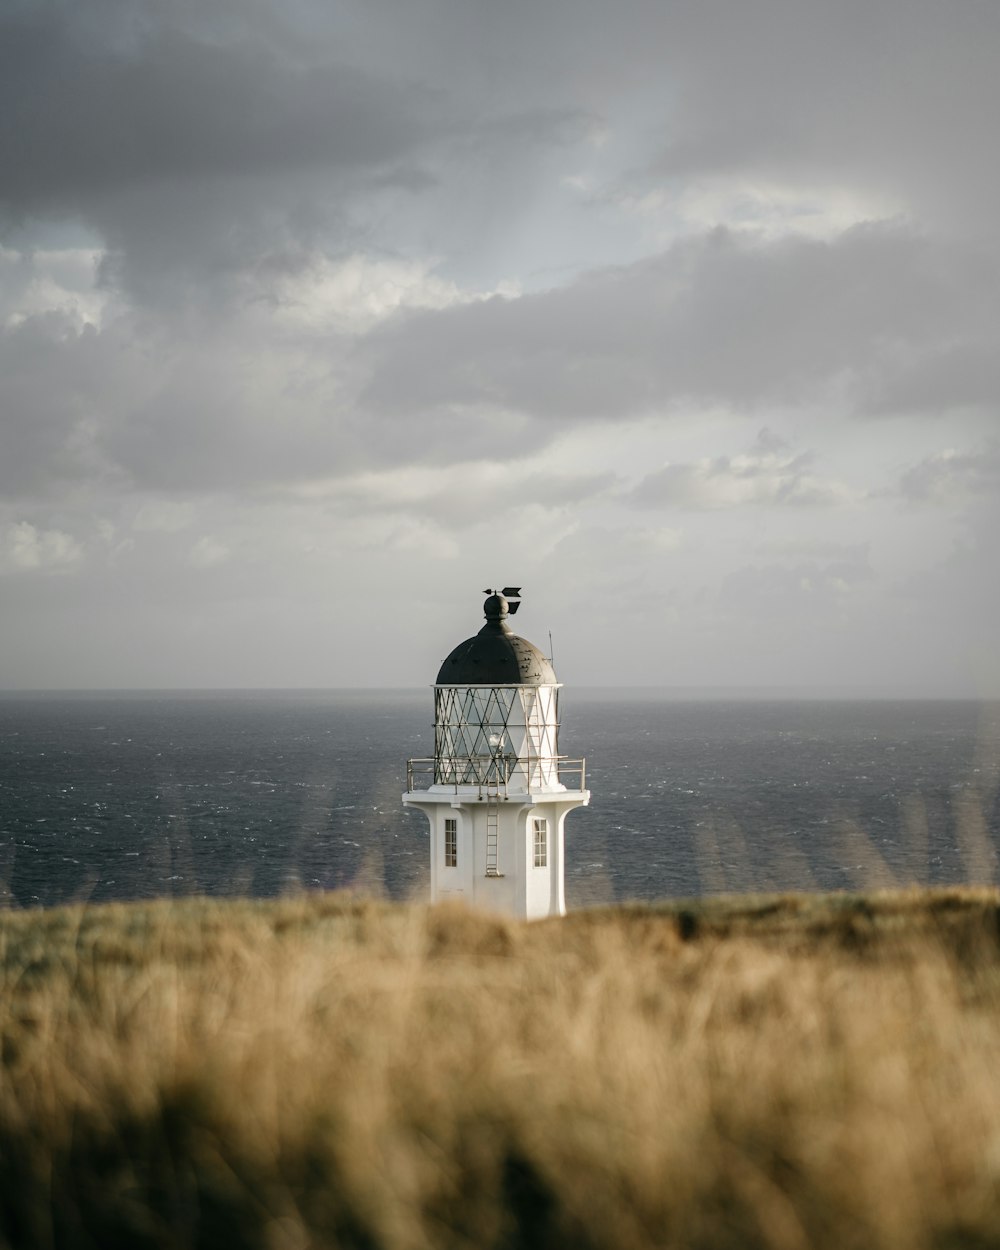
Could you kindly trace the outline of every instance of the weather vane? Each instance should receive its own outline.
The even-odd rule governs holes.
[[[502,595],[508,602],[508,613],[512,615],[517,612],[520,605],[521,587],[505,587],[501,590],[487,588],[483,593],[487,595]]]

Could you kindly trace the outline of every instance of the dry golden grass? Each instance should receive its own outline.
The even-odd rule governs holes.
[[[418,1250],[476,1247],[893,1248],[947,1250],[1000,1244],[1000,895],[993,889],[852,896],[719,899],[707,904],[597,910],[528,926],[460,911],[374,903],[336,896],[304,896],[268,903],[192,901],[0,914],[3,1019],[0,1106],[0,1242],[10,1247],[360,1247]]]

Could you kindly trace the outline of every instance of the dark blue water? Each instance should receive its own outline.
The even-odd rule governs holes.
[[[427,840],[423,815],[401,808],[406,756],[429,755],[433,741],[430,691],[411,692],[230,693],[0,696],[0,901],[19,906],[191,894],[270,896],[292,888],[364,888],[400,898],[423,895],[427,882]],[[562,751],[587,756],[592,807],[572,813],[567,824],[567,895],[569,906],[735,890],[866,888],[911,882],[942,884],[995,881],[1000,833],[1000,705],[965,702],[683,702],[615,693],[564,691]]]

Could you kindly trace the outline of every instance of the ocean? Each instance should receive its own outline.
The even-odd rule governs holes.
[[[401,805],[406,757],[432,754],[432,692],[409,691],[0,694],[0,905],[22,907],[196,894],[265,897],[296,889],[361,889],[397,899],[424,897],[428,881],[426,819]],[[735,891],[862,889],[892,885],[994,882],[1000,841],[1000,704],[962,701],[687,701],[651,692],[564,690],[560,749],[570,757],[587,756],[592,803],[567,817],[567,903],[569,907]]]

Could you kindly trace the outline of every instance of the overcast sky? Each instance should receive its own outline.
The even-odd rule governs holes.
[[[445,653],[480,626],[483,587],[522,584],[521,632],[546,648],[551,628],[559,677],[569,685],[739,686],[1000,696],[1000,159],[1000,5],[991,0],[147,0],[0,0],[0,687],[416,686],[431,682]]]

